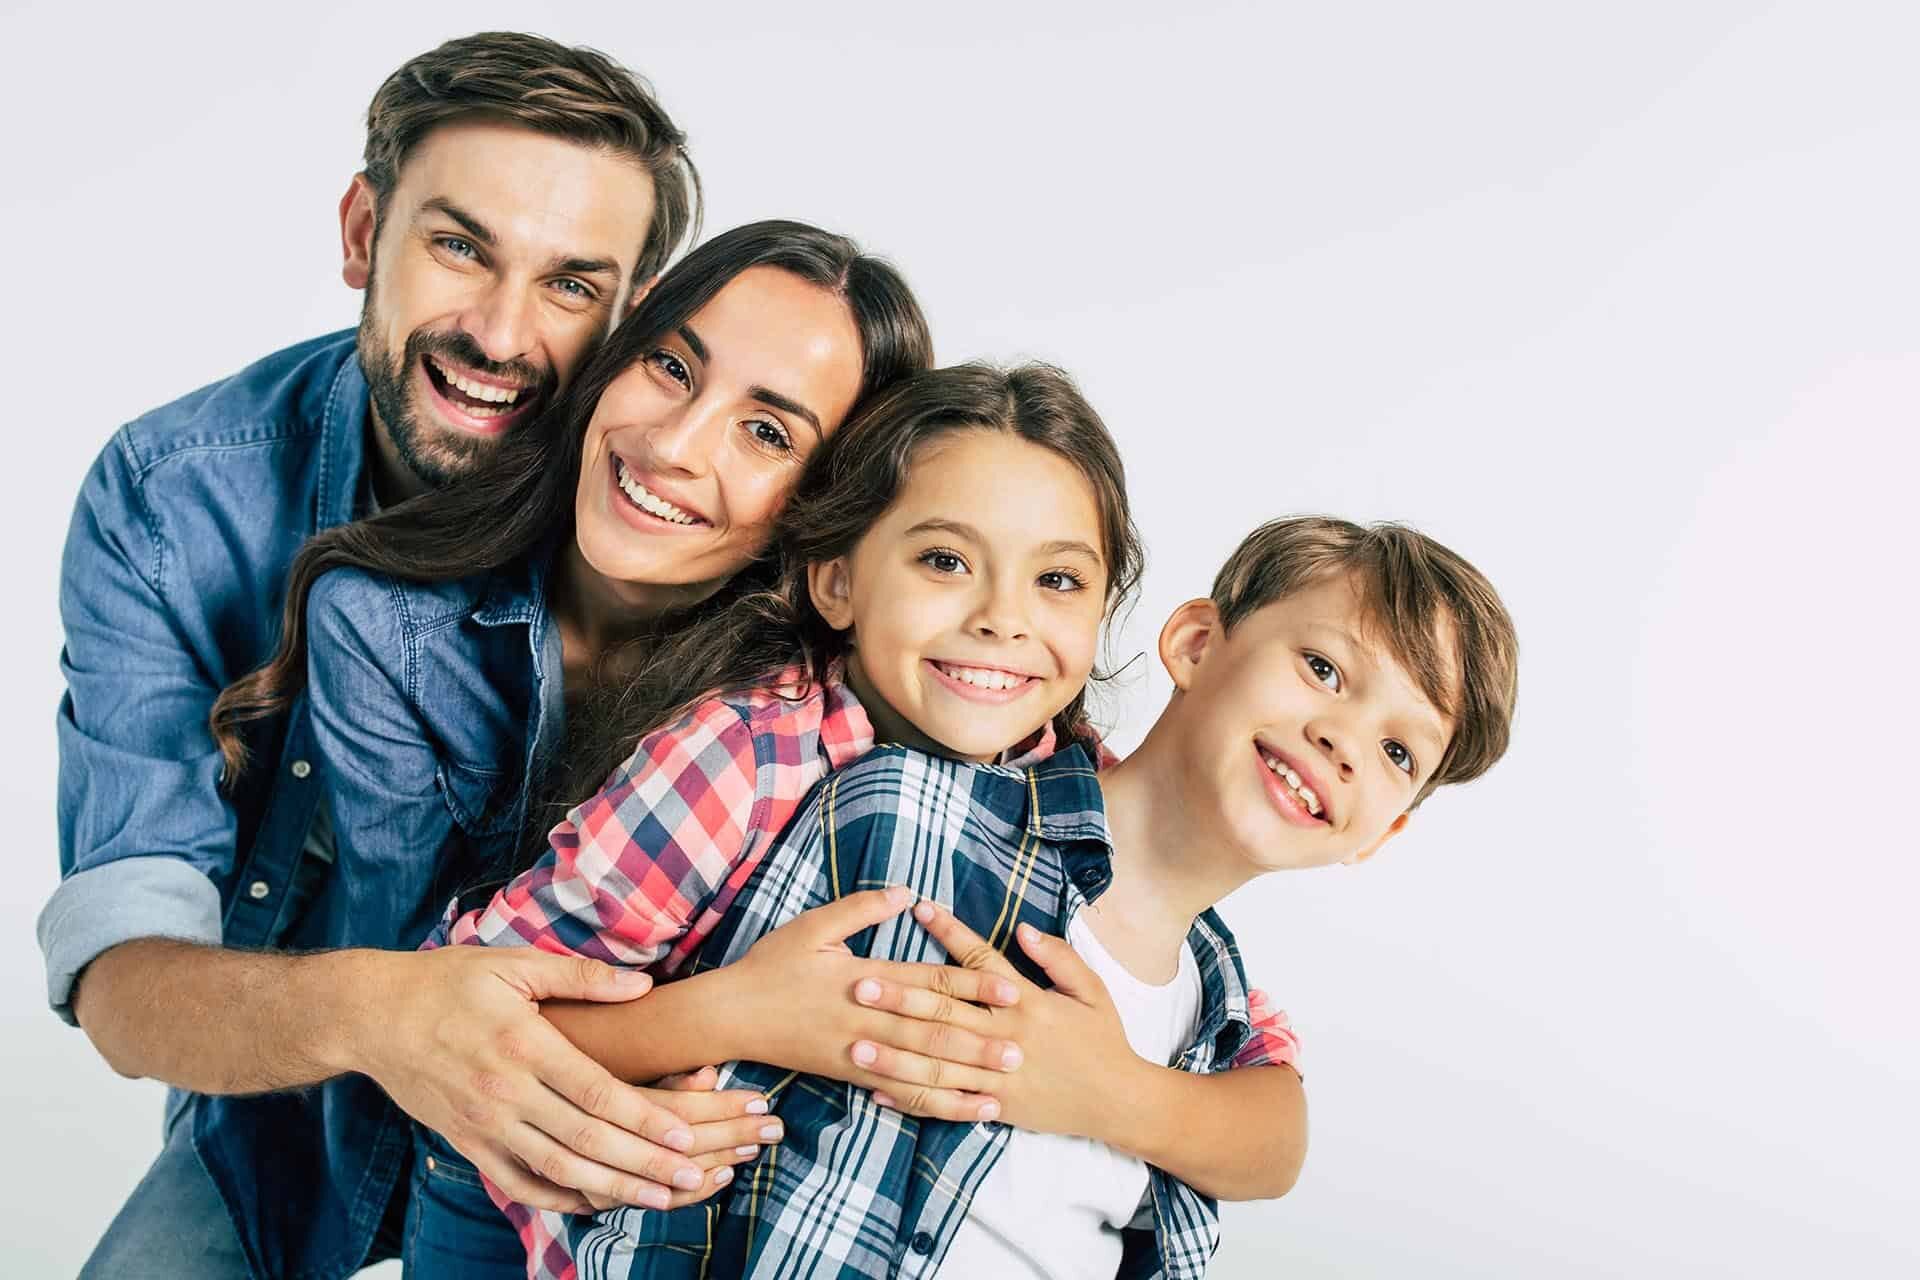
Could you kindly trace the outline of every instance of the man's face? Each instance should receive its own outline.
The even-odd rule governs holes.
[[[629,283],[653,214],[653,182],[643,168],[625,157],[508,125],[465,123],[435,129],[406,157],[384,208],[377,211],[364,177],[356,177],[341,207],[347,283],[366,289],[358,337],[386,479],[397,497],[439,486],[465,473],[550,400],[628,305]]]
[[[1225,633],[1210,602],[1196,601],[1181,607],[1162,636],[1163,654],[1181,692],[1182,754],[1192,773],[1184,782],[1203,797],[1194,808],[1212,813],[1220,836],[1240,852],[1250,873],[1364,859],[1402,826],[1404,814],[1447,750],[1454,726],[1428,701],[1416,680],[1381,640],[1350,577],[1336,575],[1250,613]]]

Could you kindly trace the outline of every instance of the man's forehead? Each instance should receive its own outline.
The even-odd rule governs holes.
[[[614,258],[629,270],[637,260],[652,221],[655,194],[651,177],[639,163],[613,151],[518,127],[488,122],[464,122],[435,128],[410,151],[400,167],[392,200],[393,212],[408,220],[444,214],[449,205],[482,226],[502,253],[523,253],[536,257]]]

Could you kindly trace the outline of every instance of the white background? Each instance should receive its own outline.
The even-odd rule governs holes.
[[[454,33],[511,25],[600,46],[649,75],[691,138],[709,187],[709,229],[784,214],[849,232],[902,265],[931,313],[942,358],[1046,356],[1075,372],[1122,442],[1152,559],[1143,602],[1115,643],[1132,655],[1255,522],[1303,509],[1413,521],[1475,559],[1504,591],[1523,636],[1522,700],[1512,754],[1484,783],[1436,797],[1377,862],[1256,883],[1228,904],[1252,971],[1291,1011],[1305,1041],[1314,1147],[1300,1187],[1281,1202],[1228,1208],[1218,1277],[1914,1276],[1915,901],[1911,485],[1920,389],[1920,23],[1909,6],[1686,4],[1369,6],[679,5],[409,7],[340,2],[304,11],[10,5],[1,17],[8,460],[0,469],[7,869],[0,881],[0,1232],[5,1276],[71,1274],[157,1146],[159,1088],[121,1081],[46,1011],[31,921],[55,881],[56,568],[72,494],[118,423],[292,341],[354,322],[359,299],[339,282],[334,204],[357,165],[365,101],[392,66]],[[1166,692],[1157,668],[1114,703],[1120,745],[1136,740]]]

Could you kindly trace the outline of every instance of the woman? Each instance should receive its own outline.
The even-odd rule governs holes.
[[[592,725],[661,628],[758,585],[766,569],[751,567],[805,459],[864,398],[931,364],[931,343],[919,307],[898,274],[846,240],[797,223],[764,221],[717,236],[672,269],[600,349],[548,414],[503,444],[492,465],[464,482],[314,538],[291,574],[281,649],[270,664],[231,687],[214,707],[213,728],[234,777],[246,764],[241,729],[308,688],[328,793],[316,842],[337,866],[312,904],[345,945],[414,945],[455,893],[505,878],[522,843],[540,841],[556,805],[592,792],[617,759],[567,749],[570,741],[610,743]],[[522,1274],[525,1258],[509,1226],[482,1194],[472,1166],[442,1138],[419,1129],[405,1247],[410,1272]],[[527,1170],[543,1166],[558,1136],[527,1131],[507,1141],[505,1154]],[[709,1195],[752,1137],[703,1158]],[[369,1081],[368,1110],[398,1115]]]

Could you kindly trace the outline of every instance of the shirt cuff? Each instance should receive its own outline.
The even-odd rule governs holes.
[[[46,965],[49,1004],[65,1022],[76,1024],[72,1008],[73,989],[82,970],[102,953],[122,943],[142,938],[161,937],[217,945],[222,939],[220,892],[206,875],[181,859],[163,856],[120,858],[69,875],[59,886],[38,918],[37,935]]]

